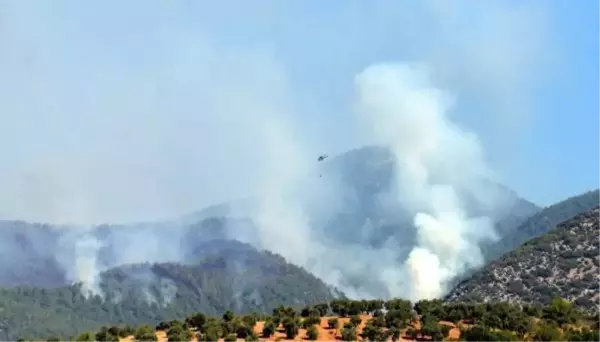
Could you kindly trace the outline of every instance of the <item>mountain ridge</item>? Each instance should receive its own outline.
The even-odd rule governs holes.
[[[12,261],[0,263],[0,286],[14,286],[27,284],[49,287],[61,286],[76,281],[73,259],[88,258],[100,271],[126,264],[144,262],[177,262],[186,264],[194,261],[194,254],[205,241],[213,239],[235,239],[251,244],[256,248],[263,248],[256,240],[258,229],[252,218],[252,201],[243,200],[234,203],[218,204],[169,222],[141,224],[127,226],[106,224],[87,229],[56,229],[49,225],[12,224],[6,221],[0,221],[0,249],[4,251],[3,259]],[[324,178],[315,177],[307,183],[317,195],[322,183],[335,175],[340,182],[338,207],[324,215],[313,215],[312,208],[306,208],[310,228],[314,234],[343,250],[347,248],[363,249],[378,248],[388,241],[394,241],[396,258],[400,262],[406,258],[416,239],[413,218],[400,210],[399,204],[388,194],[392,189],[395,165],[390,151],[383,147],[366,146],[333,157],[317,165]],[[539,209],[535,204],[516,196],[515,192],[501,185],[486,183],[496,194],[506,199],[501,217],[497,217],[497,231],[508,234],[515,225],[524,220]],[[366,289],[374,296],[386,296],[380,283],[374,285],[342,272],[346,285]],[[481,213],[483,209],[474,207],[473,213]]]

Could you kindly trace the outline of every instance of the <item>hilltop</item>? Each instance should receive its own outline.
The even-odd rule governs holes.
[[[587,316],[574,309],[568,301],[556,297],[551,305],[543,307],[523,307],[506,303],[491,303],[483,305],[455,304],[444,303],[439,300],[423,300],[413,304],[403,299],[350,301],[342,299],[301,308],[280,306],[274,309],[270,315],[251,314],[239,316],[228,310],[222,316],[210,316],[203,313],[194,313],[181,320],[164,321],[155,326],[146,324],[138,327],[122,326],[105,327],[93,332],[83,332],[71,337],[78,341],[217,341],[292,341],[310,340],[333,341],[425,341],[430,340],[465,341],[553,341],[558,340],[581,341],[598,341],[598,331],[596,317]],[[61,337],[53,336],[47,341],[56,341]]]
[[[97,329],[106,324],[122,324],[137,325],[145,323],[155,324],[161,321],[183,317],[193,312],[201,311],[209,315],[220,315],[230,309],[240,313],[269,312],[279,305],[300,306],[322,302],[343,295],[303,269],[288,263],[280,256],[267,252],[260,252],[240,242],[214,240],[214,253],[206,246],[207,256],[195,264],[187,265],[168,263],[127,265],[104,272],[98,285],[104,296],[83,296],[85,289],[80,284],[55,288],[23,287],[0,289],[0,339],[13,340],[20,336],[46,336],[51,335],[68,336],[82,330]]]
[[[198,260],[207,241],[217,239],[234,239],[262,248],[257,238],[260,231],[252,218],[253,207],[261,201],[254,199],[211,206],[203,210],[169,221],[122,225],[108,224],[92,227],[61,227],[45,224],[35,224],[19,221],[0,221],[0,286],[22,286],[61,287],[78,280],[75,260],[83,258],[96,266],[98,272],[128,264],[146,262],[171,262],[190,264]],[[384,249],[393,244],[394,259],[401,265],[417,241],[412,214],[403,210],[394,192],[395,162],[389,149],[377,146],[366,146],[334,156],[316,166],[315,174],[309,174],[299,185],[304,193],[311,193],[315,201],[307,200],[303,210],[310,225],[311,236],[316,236],[325,244],[340,251]],[[494,221],[500,237],[510,235],[515,228],[541,208],[520,197],[513,191],[501,185],[482,179],[480,188],[500,199],[499,205],[491,210],[482,205],[469,191],[462,189],[470,215],[489,215]],[[364,260],[348,268],[345,261],[339,262],[333,258],[324,263],[327,269],[339,272],[339,282],[375,297],[389,297],[386,288],[376,276],[364,277],[372,268],[372,264]],[[324,204],[322,198],[329,198],[334,205]],[[281,229],[289,229],[283,221]],[[323,258],[315,258],[314,262],[321,262]]]
[[[492,261],[517,248],[530,239],[537,237],[553,229],[562,222],[572,218],[578,214],[589,210],[597,206],[600,202],[600,190],[596,189],[566,199],[542,209],[534,214],[519,225],[514,226],[510,233],[501,235],[499,241],[488,246],[484,249],[487,260]]]
[[[593,209],[579,214],[573,218],[560,224],[554,229],[541,236],[527,242],[519,248],[505,255],[500,259],[489,264],[474,274],[472,278],[463,282],[447,295],[447,300],[483,302],[500,300],[523,303],[538,303],[549,304],[552,297],[559,296],[573,301],[577,307],[590,312],[599,312],[600,296],[598,285],[600,280],[599,271],[600,252],[599,247],[599,210],[597,206]]]

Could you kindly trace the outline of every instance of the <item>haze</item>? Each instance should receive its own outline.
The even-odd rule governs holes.
[[[456,125],[476,134],[487,170],[526,198],[543,205],[598,186],[598,3],[589,1],[440,1],[394,2],[389,1],[301,2],[268,1],[170,2],[160,1],[44,2],[0,1],[0,218],[56,223],[117,223],[178,217],[209,205],[281,188],[312,169],[319,153],[334,154],[381,140],[355,116],[357,97],[355,78],[368,67],[385,63],[424,63],[431,71],[431,85],[449,92],[456,101],[450,117]],[[575,168],[577,177],[563,177]],[[264,214],[264,226],[269,227],[269,215]]]

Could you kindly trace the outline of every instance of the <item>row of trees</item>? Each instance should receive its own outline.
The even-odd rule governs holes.
[[[221,338],[231,342],[241,337],[247,341],[257,341],[259,337],[254,328],[258,321],[265,321],[260,335],[265,338],[273,336],[276,331],[283,331],[289,340],[297,336],[300,328],[305,328],[308,340],[318,340],[318,326],[322,318],[332,314],[351,318],[340,328],[338,317],[328,317],[327,328],[338,330],[343,341],[353,341],[360,338],[370,341],[397,340],[404,334],[406,338],[441,340],[448,336],[450,325],[440,321],[455,323],[460,327],[462,340],[471,341],[515,341],[527,339],[545,341],[565,340],[574,341],[598,341],[598,316],[587,316],[573,308],[572,304],[557,297],[550,306],[522,306],[503,302],[482,304],[446,303],[440,300],[423,300],[413,304],[407,300],[395,299],[387,301],[377,300],[362,300],[358,301],[342,299],[299,309],[281,306],[274,309],[271,315],[252,314],[237,316],[231,311],[227,311],[220,317],[209,317],[202,313],[193,314],[182,321],[161,322],[155,328],[145,325],[136,330],[125,326],[103,328],[95,334],[85,333],[73,339],[79,341],[118,341],[119,337],[134,335],[137,341],[156,341],[155,330],[165,330],[169,341],[190,341],[195,334],[200,341],[215,341]],[[361,315],[369,316],[359,334],[359,327],[363,322]]]

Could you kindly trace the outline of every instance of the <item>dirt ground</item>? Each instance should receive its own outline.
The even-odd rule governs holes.
[[[341,341],[341,331],[344,324],[350,321],[350,318],[340,318],[332,316],[330,317],[323,317],[318,327],[319,334],[318,341]],[[447,325],[451,327],[448,338],[446,339],[457,340],[460,338],[460,330],[454,323],[441,321],[439,324]],[[284,330],[280,327],[272,337],[268,338],[259,338],[260,341],[292,341],[287,339]],[[293,341],[303,341],[307,340],[306,333],[306,329],[300,328],[297,336]],[[371,317],[370,315],[361,315],[362,322],[357,329],[357,334],[360,334],[366,323]],[[331,318],[339,318],[338,329],[328,329],[328,320]],[[262,335],[262,331],[265,321],[258,321],[253,330],[260,336]],[[159,342],[167,342],[166,331],[156,331],[156,335]],[[401,334],[400,341],[414,341],[406,335],[406,329],[403,329]],[[119,340],[122,342],[134,342],[134,336],[129,336]],[[420,324],[417,322],[413,324],[416,329],[420,328]],[[196,336],[191,341],[197,341]],[[238,339],[239,342],[245,341],[243,339]],[[221,337],[220,342],[224,341]],[[391,342],[391,338],[387,340]]]

